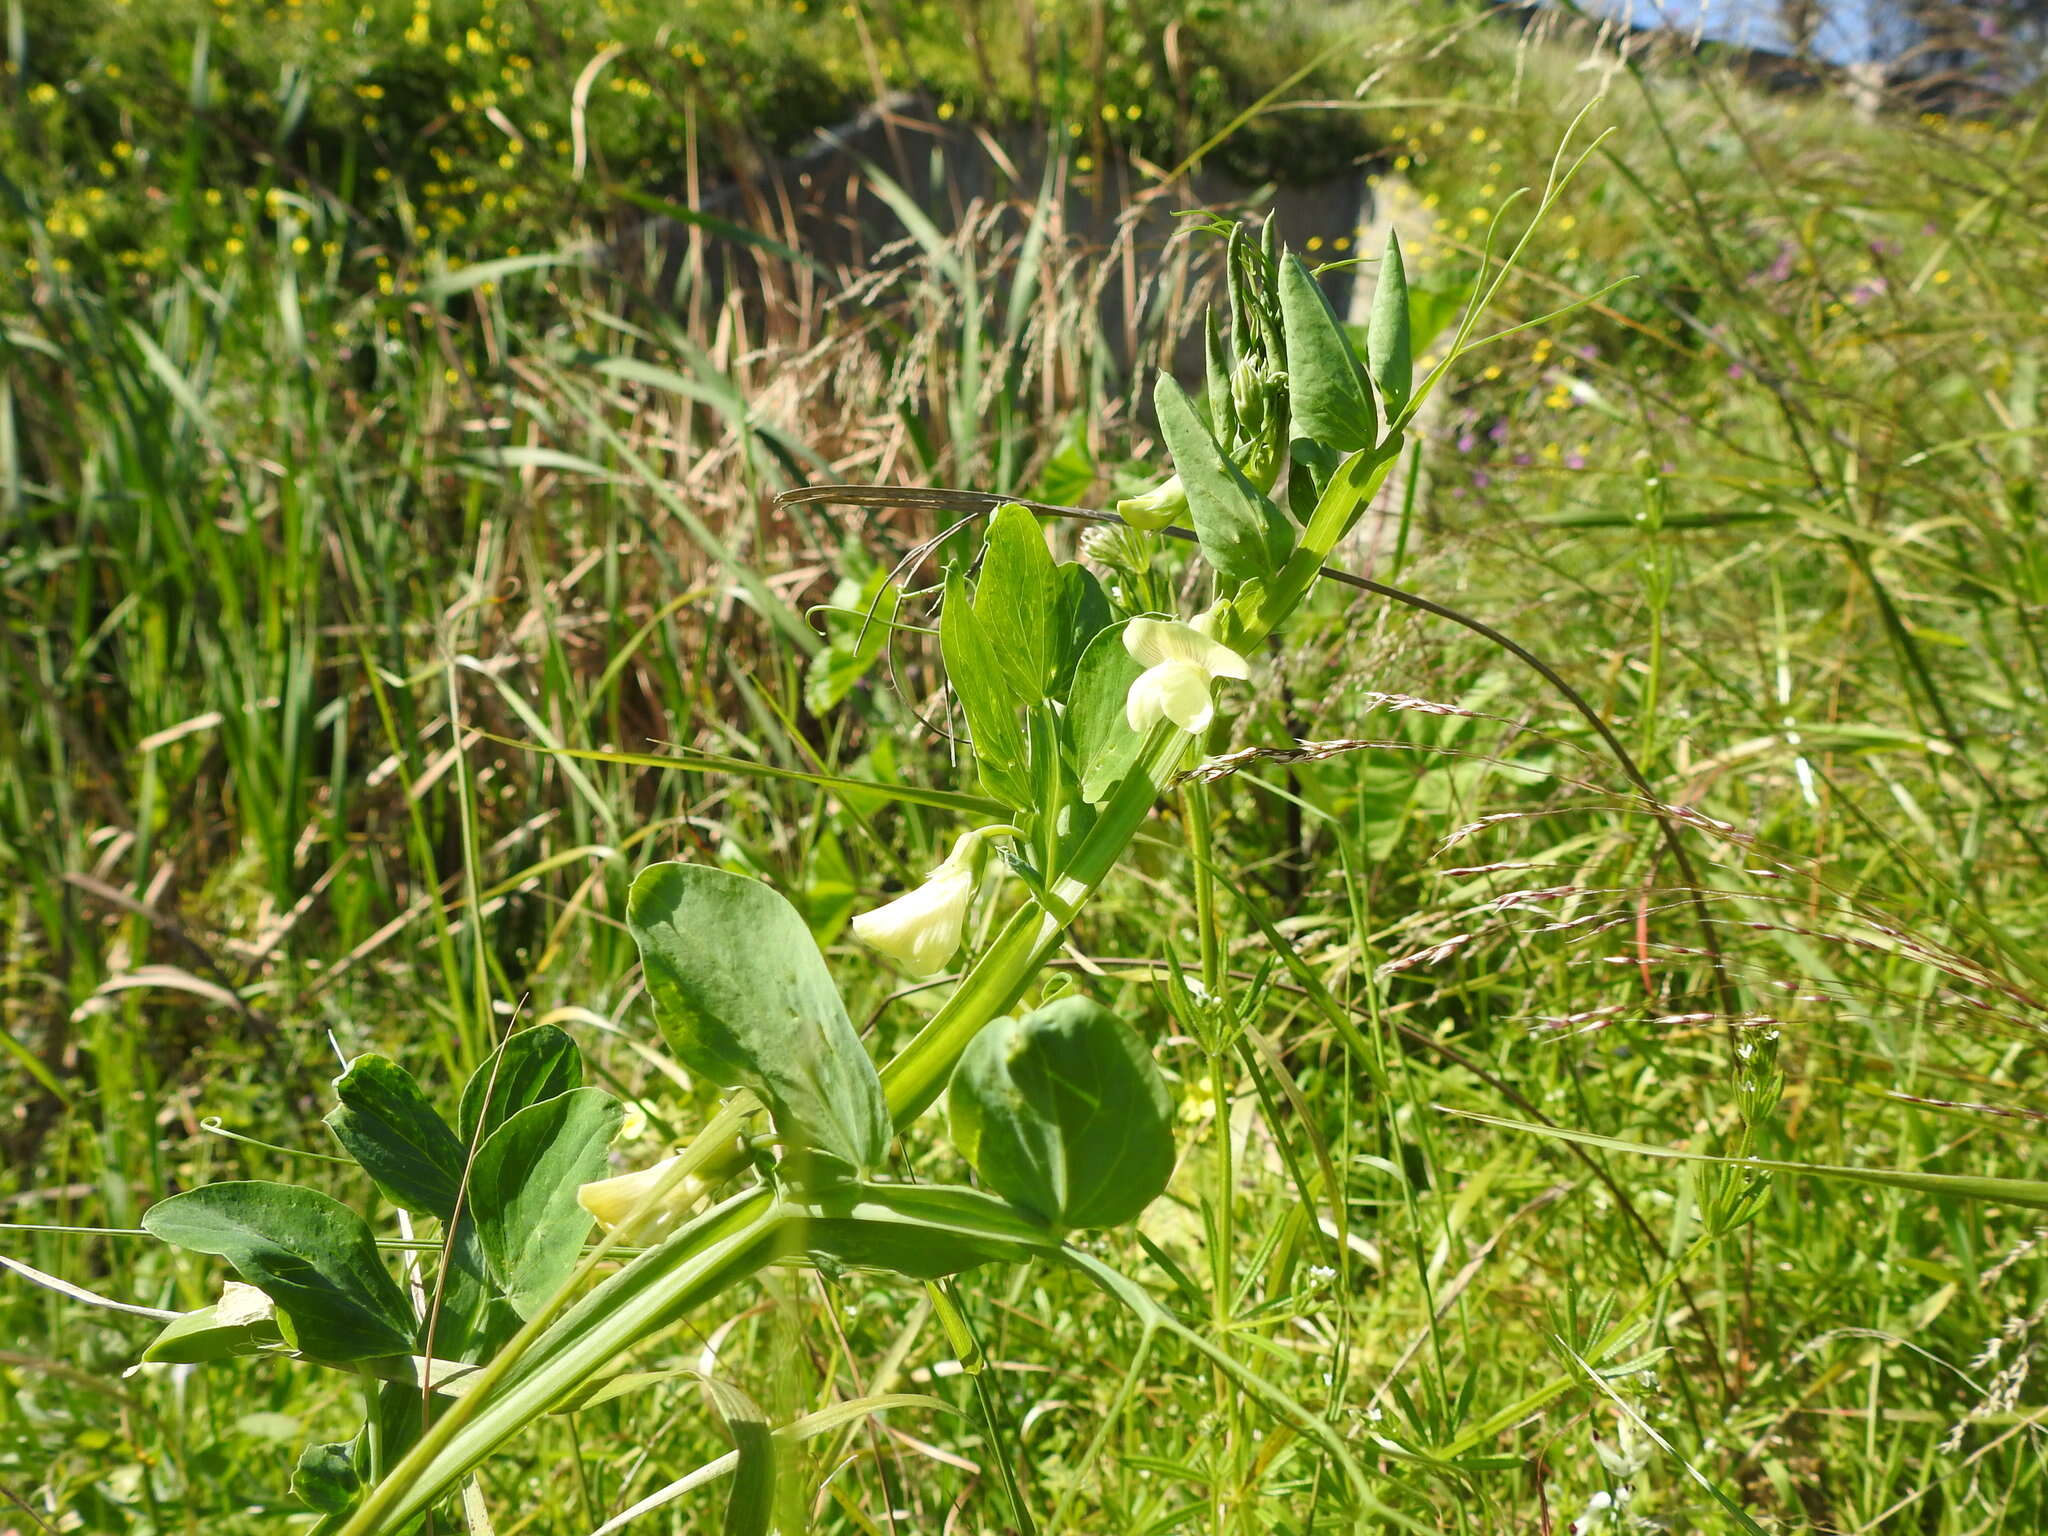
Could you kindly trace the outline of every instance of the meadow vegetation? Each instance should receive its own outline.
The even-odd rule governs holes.
[[[985,789],[945,688],[941,595],[981,554],[984,522],[940,506],[775,500],[807,482],[940,486],[1105,510],[1168,472],[1153,390],[1226,294],[1219,236],[1129,219],[1099,248],[1067,228],[1068,199],[1208,153],[1248,178],[1359,163],[1420,210],[1409,312],[1424,362],[1445,352],[1460,301],[1528,235],[1479,335],[1571,310],[1461,358],[1340,565],[1455,612],[1325,582],[1218,702],[1210,782],[1168,792],[1024,1003],[1076,990],[1134,1024],[1171,1090],[1179,1164],[1144,1216],[1077,1243],[1344,1438],[1389,1529],[2029,1533],[2048,1520],[2035,1356],[2048,1318],[2035,1142],[2044,998],[2042,268],[2048,185],[2038,108],[1973,122],[1757,93],[1711,68],[1636,63],[1561,21],[1524,33],[1465,6],[1208,4],[351,5],[12,0],[7,15],[0,472],[1,1255],[129,1306],[185,1312],[219,1298],[226,1266],[141,1233],[152,1204],[221,1178],[314,1184],[368,1215],[391,1263],[426,1248],[322,1125],[342,1062],[377,1051],[410,1069],[445,1112],[512,1027],[559,1026],[629,1112],[609,1166],[644,1169],[714,1120],[721,1094],[656,1034],[626,899],[641,869],[671,859],[754,877],[800,913],[875,1061],[888,1062],[949,995],[856,941],[851,924],[941,865]],[[996,1262],[934,1287],[848,1271],[772,1270],[667,1333],[636,1365],[691,1372],[534,1424],[481,1468],[471,1528],[580,1534],[733,1449],[746,1417],[818,1426],[785,1447],[774,1518],[827,1531],[1313,1531],[1358,1523],[1337,1458],[1197,1349],[1150,1335],[1073,1268]],[[244,1533],[311,1527],[289,1484],[302,1447],[353,1436],[374,1382],[287,1361],[132,1366],[160,1326],[14,1275],[4,1280],[0,1476],[21,1530]],[[879,94],[903,88],[942,122],[1042,133],[1055,173],[932,223],[870,172],[906,223],[841,267],[809,256],[777,194],[706,200]],[[1193,614],[1210,595],[1191,549],[1046,517],[1051,544],[1141,610]],[[900,1177],[969,1182],[942,1116],[895,1142]],[[715,1477],[626,1527],[695,1532],[732,1517]],[[1540,224],[1531,199],[1587,103],[1575,144],[1608,134]],[[1026,894],[1030,860],[968,922],[977,953]],[[1284,231],[1310,263],[1371,256],[1348,230]],[[906,1400],[882,1415],[815,1417],[887,1393]]]

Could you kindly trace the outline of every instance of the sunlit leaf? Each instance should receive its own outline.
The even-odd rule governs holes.
[[[577,1201],[578,1188],[606,1173],[608,1148],[623,1122],[623,1105],[609,1094],[597,1088],[580,1088],[534,1103],[507,1118],[480,1147],[471,1172],[468,1203],[492,1275],[519,1315],[529,1317],[556,1291],[574,1269],[593,1220]]]
[[[992,1188],[1014,1204],[1064,1228],[1108,1227],[1133,1219],[1163,1190],[1173,1168],[1172,1105],[1163,1080],[1140,1038],[1120,1019],[1092,999],[1069,995],[1017,1019],[1000,1019],[984,1029],[963,1054],[949,1091],[951,1133],[962,1154]]]
[[[161,1201],[142,1216],[142,1225],[161,1240],[183,1248],[226,1258],[246,1282],[264,1291],[276,1303],[286,1341],[317,1359],[344,1361],[409,1352],[414,1346],[415,1319],[410,1305],[384,1265],[369,1228],[360,1216],[322,1192],[266,1181],[233,1181],[207,1185]]]
[[[1341,454],[1369,446],[1376,440],[1379,419],[1372,392],[1348,335],[1319,283],[1297,256],[1290,252],[1281,263],[1279,286],[1286,338],[1292,437]]]
[[[1185,490],[1198,540],[1205,556],[1226,581],[1235,583],[1272,577],[1293,547],[1292,525],[1273,503],[1254,487],[1216,441],[1182,388],[1168,375],[1162,374],[1155,390],[1155,402],[1162,433]]]
[[[627,921],[639,946],[657,1021],[676,1056],[693,1071],[723,1086],[751,1088],[767,1105],[781,1134],[795,1144],[813,1147],[859,1169],[880,1164],[892,1131],[875,1069],[864,1051],[809,929],[786,899],[759,881],[707,866],[665,863],[643,870],[630,889]]]
[[[1412,357],[1411,318],[1408,285],[1397,231],[1391,228],[1377,277],[1368,331],[1367,349],[1370,369],[1390,420],[1397,418],[1406,407],[1412,388]]]

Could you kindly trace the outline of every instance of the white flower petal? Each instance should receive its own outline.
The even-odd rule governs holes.
[[[880,908],[855,916],[850,927],[857,939],[891,957],[914,976],[929,976],[943,970],[959,947],[975,883],[971,862],[949,858],[922,885]]]
[[[1146,668],[1174,661],[1198,666],[1210,677],[1248,678],[1249,674],[1247,659],[1209,636],[1196,620],[1195,624],[1137,618],[1125,625],[1124,640],[1128,652]]]
[[[1127,721],[1135,731],[1144,732],[1164,718],[1182,729],[1194,733],[1206,728],[1214,714],[1209,675],[1200,665],[1184,661],[1166,661],[1148,669],[1133,683],[1127,698]]]
[[[634,1210],[664,1177],[678,1158],[673,1155],[645,1169],[580,1185],[577,1202],[606,1230],[632,1240],[653,1239],[676,1225],[696,1200],[704,1186],[694,1177],[686,1177],[656,1204],[624,1228]]]
[[[258,1288],[235,1280],[224,1283],[222,1297],[215,1307],[215,1321],[222,1326],[244,1326],[275,1318],[277,1308],[269,1295]]]

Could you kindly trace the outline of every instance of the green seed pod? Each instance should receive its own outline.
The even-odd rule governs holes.
[[[999,1019],[983,1030],[965,1052],[953,1077],[949,1098],[952,1139],[985,1182],[1012,1204],[1066,1229],[1109,1227],[1134,1219],[1164,1188],[1174,1166],[1171,1099],[1140,1037],[1116,1016],[1088,998],[1069,995],[1018,1019]]]

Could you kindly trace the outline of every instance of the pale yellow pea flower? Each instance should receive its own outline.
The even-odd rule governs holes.
[[[1215,713],[1210,683],[1217,678],[1248,679],[1250,666],[1245,658],[1213,638],[1209,632],[1215,621],[1213,611],[1190,623],[1142,618],[1130,620],[1124,631],[1124,643],[1131,656],[1147,669],[1131,686],[1126,705],[1127,720],[1134,731],[1145,732],[1161,720],[1168,720],[1192,734],[1207,728]]]

